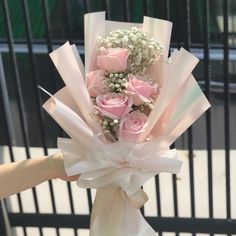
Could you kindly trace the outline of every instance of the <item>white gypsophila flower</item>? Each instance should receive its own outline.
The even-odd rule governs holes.
[[[106,75],[105,80],[106,85],[109,87],[111,92],[117,92],[119,93],[123,91],[126,87],[127,79],[126,80],[127,74],[121,73],[111,73]]]
[[[147,33],[142,31],[142,30],[135,27],[131,27],[133,28],[122,30],[118,29],[109,33],[108,37],[101,38],[99,39],[100,49],[101,53],[104,49],[111,48],[127,48],[129,51],[128,65],[127,69],[126,74],[130,73],[135,74],[144,72],[145,69],[160,58],[163,54],[163,47],[157,42],[152,38],[148,38]]]

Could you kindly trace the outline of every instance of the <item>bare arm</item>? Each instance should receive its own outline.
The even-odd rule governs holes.
[[[67,181],[73,181],[77,180],[79,176],[67,177],[64,169],[63,158],[61,153],[54,155],[50,157],[42,157],[6,164],[0,165],[0,199],[7,197],[11,195],[35,186],[43,182],[51,179],[60,178]]]

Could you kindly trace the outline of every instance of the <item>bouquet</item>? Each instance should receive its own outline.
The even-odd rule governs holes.
[[[173,52],[170,59],[168,56],[172,23],[167,21],[148,17],[144,17],[143,24],[137,24],[106,21],[104,12],[85,14],[85,67],[84,67],[75,45],[70,45],[68,42],[50,54],[52,60],[65,83],[65,87],[52,96],[43,106],[62,128],[69,134],[70,138],[58,138],[58,147],[62,150],[65,161],[65,168],[68,175],[81,174],[77,182],[80,187],[97,189],[95,200],[92,211],[90,229],[90,236],[154,236],[155,232],[145,220],[139,210],[148,199],[141,187],[150,178],[162,172],[179,173],[182,163],[178,158],[176,150],[170,150],[170,145],[210,106],[208,102],[191,73],[198,62],[197,58],[182,48]]]

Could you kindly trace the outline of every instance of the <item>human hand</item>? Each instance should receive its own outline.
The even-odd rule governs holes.
[[[54,178],[60,178],[62,180],[69,182],[78,180],[78,179],[80,175],[71,176],[67,176],[66,172],[65,171],[63,158],[63,154],[61,152],[56,154],[55,154],[49,157],[47,157],[51,159],[49,160],[52,165],[52,167],[51,168],[55,171],[53,179]]]

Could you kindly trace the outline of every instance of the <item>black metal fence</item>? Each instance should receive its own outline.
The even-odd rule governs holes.
[[[173,217],[162,216],[161,188],[159,175],[155,179],[157,216],[147,216],[147,220],[160,235],[164,232],[173,232],[177,235],[184,232],[192,233],[225,234],[236,234],[236,221],[232,214],[233,210],[232,202],[234,196],[232,192],[232,170],[230,160],[232,160],[231,152],[236,146],[236,125],[232,121],[235,114],[235,76],[234,65],[236,57],[234,37],[236,30],[232,26],[231,18],[235,8],[235,2],[228,0],[182,0],[112,1],[52,0],[48,1],[18,0],[1,0],[0,11],[0,133],[0,147],[8,147],[8,153],[11,162],[17,159],[13,147],[23,147],[27,159],[31,158],[31,147],[41,147],[44,155],[48,155],[49,148],[56,148],[56,137],[64,135],[60,128],[42,111],[41,106],[46,97],[37,88],[38,83],[53,93],[62,86],[58,75],[49,59],[47,54],[60,45],[67,39],[71,42],[76,43],[81,54],[83,54],[83,14],[90,11],[105,10],[107,14],[107,19],[126,21],[141,21],[143,14],[173,21],[174,25],[171,47],[176,48],[182,46],[196,54],[201,60],[200,64],[194,73],[204,92],[212,104],[212,108],[174,144],[180,149],[188,150],[190,211],[189,217],[182,217],[179,213],[180,209],[178,193],[178,180],[176,175],[172,175],[173,211]],[[9,219],[10,227],[21,227],[23,236],[27,236],[27,227],[37,227],[40,236],[45,235],[44,228],[51,227],[56,228],[56,235],[60,235],[60,228],[72,228],[75,235],[79,235],[77,229],[89,229],[89,215],[82,215],[75,212],[75,205],[71,183],[67,184],[70,214],[58,214],[53,182],[49,181],[48,185],[52,209],[52,213],[42,213],[39,206],[39,196],[35,188],[32,191],[35,212],[29,213],[24,211],[21,194],[16,194],[16,203],[18,211],[9,210],[4,215],[0,207],[0,236],[7,235],[6,219]],[[208,192],[208,218],[199,218],[196,214],[196,186],[197,176],[195,172],[194,153],[196,149],[205,150],[206,154]],[[224,150],[225,170],[224,174],[225,184],[226,217],[218,218],[214,217],[214,201],[215,197],[213,186],[214,179],[213,171],[214,149]],[[92,207],[92,196],[91,191],[87,189],[87,198],[90,212]],[[6,201],[1,204],[10,208],[11,201]],[[4,152],[0,159],[4,160]]]

